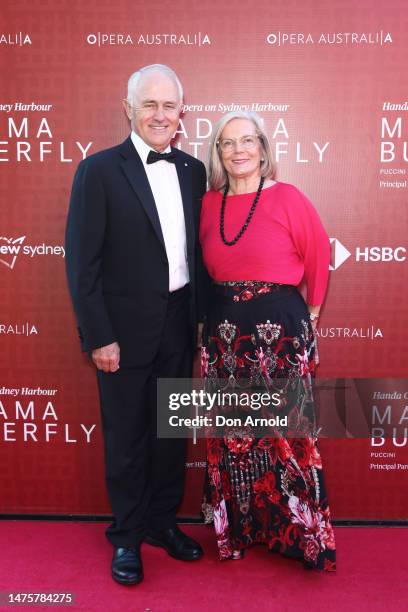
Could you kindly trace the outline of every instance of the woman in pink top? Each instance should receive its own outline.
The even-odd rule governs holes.
[[[210,148],[209,178],[210,190],[204,197],[200,225],[200,238],[204,262],[213,283],[213,293],[203,336],[202,369],[207,391],[219,392],[218,419],[212,414],[213,427],[207,440],[207,479],[203,511],[207,521],[213,520],[221,559],[240,559],[246,548],[255,543],[266,543],[270,550],[303,560],[306,566],[329,570],[335,570],[335,544],[317,440],[311,381],[317,359],[314,329],[326,291],[330,251],[328,239],[317,213],[307,198],[294,186],[276,181],[269,143],[259,117],[252,113],[234,112],[223,116],[215,128]],[[296,288],[303,279],[307,289],[307,304]]]

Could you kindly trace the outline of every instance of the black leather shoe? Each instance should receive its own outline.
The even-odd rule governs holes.
[[[140,583],[143,579],[143,568],[139,548],[125,548],[119,547],[114,550],[111,569],[113,579],[117,582],[124,585],[132,585]]]
[[[170,556],[180,560],[191,561],[201,558],[203,554],[203,550],[199,544],[185,534],[177,527],[160,530],[149,529],[146,535],[145,540],[148,544],[164,548]]]

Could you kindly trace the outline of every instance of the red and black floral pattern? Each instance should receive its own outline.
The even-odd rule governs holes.
[[[304,303],[294,288],[281,286],[279,290],[257,293],[258,300],[244,300],[245,284],[224,287],[216,294],[202,353],[202,373],[209,388],[236,389],[249,387],[270,389],[296,387],[295,401],[283,406],[283,412],[288,415],[288,429],[275,431],[273,437],[256,438],[250,427],[227,427],[222,438],[207,438],[207,481],[203,512],[207,522],[214,521],[220,559],[237,558],[239,552],[255,543],[266,543],[270,550],[303,560],[306,566],[331,571],[335,570],[335,541],[323,476],[321,459],[314,430],[314,410],[311,380],[315,369],[315,340]],[[299,431],[302,437],[292,437]]]

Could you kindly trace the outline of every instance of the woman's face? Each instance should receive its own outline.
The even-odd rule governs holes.
[[[261,144],[256,132],[256,128],[252,121],[242,118],[236,118],[227,123],[222,132],[219,139],[219,148],[223,164],[228,176],[236,179],[243,178],[251,178],[260,177],[260,167],[262,152]]]

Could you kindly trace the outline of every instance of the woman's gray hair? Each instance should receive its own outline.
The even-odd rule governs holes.
[[[276,172],[275,164],[272,159],[270,144],[261,119],[256,113],[247,111],[238,111],[227,112],[215,125],[213,134],[210,142],[208,162],[208,180],[210,189],[217,191],[221,190],[228,183],[228,176],[223,164],[220,150],[218,144],[222,131],[229,122],[235,119],[246,119],[251,121],[254,125],[261,144],[262,153],[261,157],[262,159],[260,167],[261,177],[274,179]]]
[[[127,102],[132,106],[137,91],[139,82],[142,76],[154,72],[160,72],[171,78],[176,83],[181,104],[183,100],[183,89],[181,83],[176,74],[170,67],[162,64],[153,64],[144,67],[133,73],[128,80],[128,85]]]

